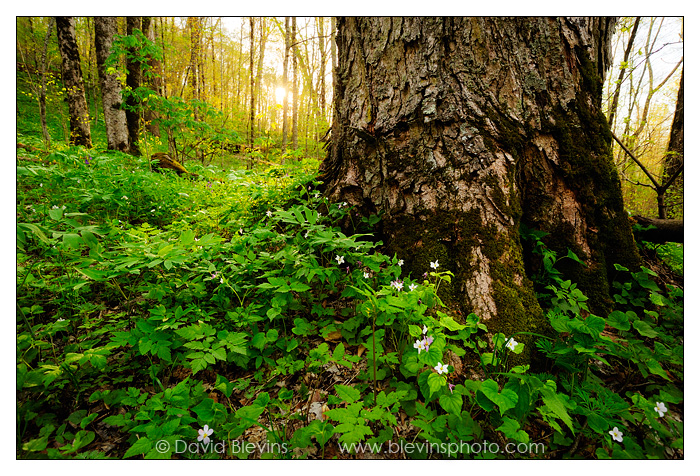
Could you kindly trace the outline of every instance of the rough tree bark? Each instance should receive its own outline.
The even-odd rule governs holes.
[[[550,233],[544,241],[561,255],[571,249],[588,264],[586,268],[575,263],[564,271],[588,293],[593,309],[603,313],[611,303],[607,276],[617,262],[633,267],[639,263],[628,218],[623,208],[619,179],[612,162],[609,129],[601,108],[602,77],[610,61],[609,45],[615,19],[601,18],[453,18],[339,18],[337,31],[338,69],[331,148],[320,170],[327,197],[356,205],[366,214],[383,212],[380,233],[389,254],[397,253],[414,277],[430,271],[429,263],[436,260],[456,276],[444,297],[464,314],[474,312],[488,322],[489,329],[509,333],[539,329],[544,320],[526,271],[527,256],[520,243],[519,229],[521,224]]]
[[[69,142],[72,144],[92,147],[89,120],[89,114],[86,101],[80,64],[80,58],[75,36],[75,25],[73,17],[56,17],[57,38],[62,61],[62,79],[67,92],[67,98],[70,120],[70,135]]]
[[[126,122],[126,114],[122,107],[121,85],[117,76],[117,72],[107,73],[105,64],[111,49],[114,35],[117,30],[116,17],[95,17],[95,40],[96,60],[101,89],[107,139],[108,149],[129,152],[128,133]]]

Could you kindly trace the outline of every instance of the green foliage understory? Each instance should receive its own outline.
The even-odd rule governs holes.
[[[536,345],[544,363],[538,371],[509,363],[509,354],[527,351],[516,336],[492,335],[476,315],[458,316],[442,305],[436,290],[452,276],[436,259],[426,276],[405,276],[400,257],[383,255],[370,234],[377,217],[362,217],[344,203],[330,204],[314,190],[315,163],[223,175],[216,167],[191,166],[200,179],[150,173],[148,163],[125,155],[70,148],[21,161],[17,168],[17,458],[165,458],[194,459],[279,458],[523,458],[678,458],[683,456],[683,332],[682,289],[660,282],[648,268],[635,273],[618,266],[615,280],[617,309],[606,317],[592,315],[579,288],[556,271],[557,256],[542,245],[538,231],[522,230],[523,242],[542,260],[541,272],[533,278],[552,329],[544,329]],[[344,235],[336,224],[350,216],[357,234]]]

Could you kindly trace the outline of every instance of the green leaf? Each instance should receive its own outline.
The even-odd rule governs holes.
[[[605,434],[610,427],[608,422],[604,418],[600,416],[595,413],[592,413],[587,416],[587,422],[590,428],[597,433],[601,434]]]
[[[628,331],[631,325],[630,324],[629,319],[626,314],[620,311],[614,311],[608,316],[607,323],[609,326],[619,330]]]
[[[647,337],[654,338],[658,335],[656,331],[654,331],[650,325],[644,321],[638,320],[633,322],[633,326],[637,331],[641,335]]]
[[[339,343],[336,347],[332,355],[333,360],[337,360],[336,361],[340,360],[344,357],[345,353],[345,349],[343,343]]]
[[[145,437],[141,437],[128,449],[124,455],[124,458],[128,458],[137,455],[145,454],[152,448],[152,444],[150,440]]]
[[[200,420],[206,422],[210,422],[214,418],[215,408],[215,403],[213,399],[209,398],[205,398],[196,406],[192,408],[192,409]]]
[[[450,393],[448,394],[444,394],[439,397],[439,402],[442,408],[449,413],[451,413],[459,415],[461,411],[463,401],[462,400],[462,396],[456,393]]]
[[[503,423],[498,427],[496,429],[503,432],[506,437],[510,438],[522,443],[527,443],[529,440],[529,435],[524,431],[520,429],[520,425],[516,420],[506,416],[503,419]]]
[[[490,400],[498,406],[501,416],[508,410],[515,407],[518,401],[518,395],[513,391],[509,389],[504,389],[499,394],[499,388],[497,383],[491,379],[482,382],[480,391]]]
[[[61,208],[53,209],[53,208],[48,211],[49,216],[50,216],[53,220],[58,221],[62,218],[63,214],[63,209]]]
[[[435,372],[431,372],[427,378],[427,382],[430,393],[432,395],[438,392],[445,387],[447,382],[446,377],[442,376]]]
[[[466,326],[458,323],[450,316],[444,314],[440,319],[439,323],[444,327],[451,331],[458,331],[466,328]]]
[[[648,368],[651,373],[662,377],[667,380],[671,380],[666,372],[658,361],[654,359],[648,359],[644,361],[644,362]]]
[[[542,399],[545,406],[564,422],[574,434],[571,417],[568,413],[560,395],[547,386],[545,386],[538,388],[542,394]]]
[[[352,403],[360,399],[361,395],[360,391],[353,387],[340,384],[334,386],[339,397],[348,403]]]
[[[83,243],[83,241],[79,234],[71,233],[67,233],[63,235],[63,242],[69,246],[74,249],[79,249]]]

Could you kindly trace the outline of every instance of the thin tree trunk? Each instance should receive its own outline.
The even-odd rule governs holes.
[[[66,88],[70,119],[70,143],[87,147],[92,147],[89,119],[89,115],[82,78],[80,57],[75,37],[75,26],[73,17],[56,17],[56,25],[59,48],[62,59],[62,72],[64,87]]]
[[[325,74],[326,70],[327,54],[324,35],[324,18],[319,16],[318,21],[319,48],[320,54],[320,63],[321,61],[319,78],[320,84],[320,108],[321,116],[325,122],[326,101]]]
[[[129,154],[140,157],[141,153],[139,146],[140,118],[140,104],[134,92],[141,86],[141,63],[132,57],[137,52],[132,48],[131,55],[127,55],[126,64],[127,73],[126,82],[126,86],[130,89],[130,93],[125,101],[126,105],[126,116],[129,139]],[[133,35],[136,30],[141,30],[141,17],[127,17],[127,35]]]
[[[604,312],[612,306],[608,277],[616,262],[634,268],[639,262],[610,149],[611,134],[601,108],[602,79],[610,61],[610,41],[615,21],[607,18],[348,18],[338,19],[339,61],[331,146],[318,178],[326,185],[325,193],[332,201],[348,201],[365,215],[382,214],[379,234],[388,254],[404,259],[403,271],[415,277],[431,271],[430,262],[454,273],[451,284],[441,288],[445,300],[464,314],[476,312],[494,333],[534,332],[546,325],[531,282],[527,279],[528,254],[522,250],[519,231],[521,224],[549,233],[544,242],[563,257],[571,248],[588,266],[560,264],[564,272],[588,294],[593,312]],[[521,334],[527,348],[534,347],[531,337]]]
[[[289,86],[288,75],[290,43],[290,17],[285,17],[285,50],[283,66],[283,86],[284,90],[283,105],[283,121],[282,144],[281,146],[282,150],[286,149],[289,125],[288,120],[288,98]]]
[[[293,82],[292,91],[292,127],[291,148],[295,151],[298,147],[298,77],[296,36],[297,27],[296,24],[296,17],[292,17],[291,42],[293,50],[292,55]]]
[[[129,152],[128,137],[128,131],[126,121],[126,115],[122,105],[121,85],[115,72],[110,74],[106,70],[106,62],[110,53],[114,35],[116,31],[116,17],[94,17],[95,29],[95,43],[97,70],[101,86],[103,110],[104,114],[107,139],[107,148],[111,150],[118,150],[124,152]]]
[[[260,104],[263,98],[262,89],[263,70],[265,50],[266,40],[267,40],[265,19],[261,17],[260,22],[260,31],[259,56],[257,67],[256,78],[256,95],[260,102]]]
[[[250,113],[249,147],[253,148],[255,136],[255,92],[254,69],[254,18],[250,16],[250,90]]]
[[[160,94],[159,90],[161,89],[159,84],[161,80],[160,71],[161,67],[160,62],[157,58],[150,56],[147,62],[148,67],[146,77],[143,78],[145,85],[158,94]],[[160,137],[160,132],[157,114],[151,109],[147,107],[143,112],[144,124],[149,133],[156,137]],[[155,26],[152,21],[152,17],[143,17],[142,23],[143,33],[150,42],[155,42]]]
[[[622,62],[626,67],[620,67],[620,71],[612,101],[610,107],[608,118],[608,122],[612,128],[613,127],[622,83],[626,72],[630,65],[628,64],[630,55],[636,36],[641,18],[642,17],[636,17],[624,54]]]
[[[47,58],[48,45],[52,32],[55,21],[55,17],[50,17],[44,42],[41,54],[40,67],[40,83],[39,96],[40,118],[45,149],[48,150],[51,145],[51,138],[47,128],[46,111],[46,80]]]

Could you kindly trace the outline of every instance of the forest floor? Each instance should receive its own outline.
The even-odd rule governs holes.
[[[436,265],[428,277],[417,279],[404,274],[400,257],[384,255],[372,235],[378,217],[363,217],[345,203],[330,203],[315,190],[316,160],[296,160],[284,165],[234,170],[188,163],[197,178],[152,172],[147,160],[118,153],[57,146],[45,154],[35,138],[18,135],[17,178],[17,458],[134,458],[223,459],[249,458],[376,459],[683,458],[683,308],[682,245],[669,243],[654,250],[642,246],[647,265],[636,271],[620,267],[614,290],[616,307],[608,316],[593,316],[576,285],[553,273],[532,277],[552,329],[544,330],[536,349],[524,349],[515,336],[492,335],[476,315],[459,316],[442,306],[437,290],[452,274]],[[538,353],[543,363],[536,368],[508,363],[509,353]],[[340,231],[340,220],[350,220],[353,230]],[[535,246],[536,237],[523,238],[523,246]]]

